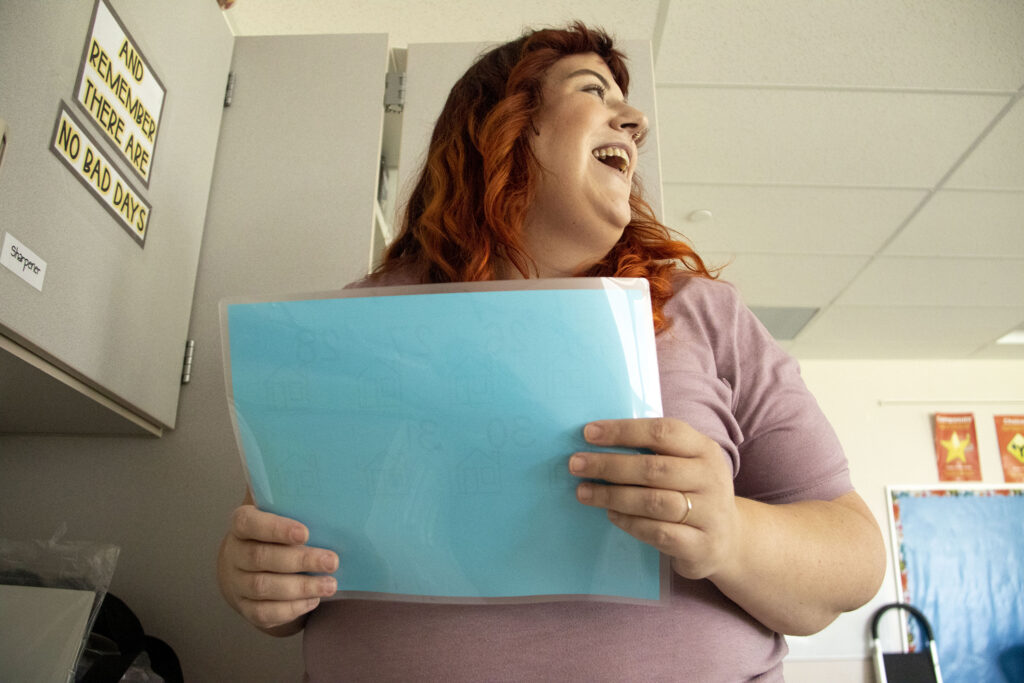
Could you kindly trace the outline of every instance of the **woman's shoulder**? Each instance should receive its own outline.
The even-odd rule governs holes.
[[[663,309],[669,321],[668,339],[693,342],[699,339],[713,352],[719,365],[726,366],[741,363],[746,359],[775,354],[777,344],[761,322],[747,306],[738,288],[731,282],[682,273],[678,273],[673,280],[673,295]]]
[[[725,281],[679,271],[672,278],[673,294],[666,304],[666,313],[670,316],[684,314],[704,316],[720,319],[723,314],[732,313],[727,317],[732,318],[738,310],[745,309],[740,292],[732,283]]]

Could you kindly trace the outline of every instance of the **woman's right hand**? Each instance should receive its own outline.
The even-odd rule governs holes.
[[[318,605],[321,598],[333,595],[338,587],[332,576],[311,576],[302,572],[331,573],[338,568],[339,558],[334,552],[306,545],[309,536],[308,529],[298,521],[261,511],[254,506],[247,495],[247,502],[234,510],[228,532],[221,545],[218,561],[218,579],[221,591],[228,603],[257,628],[273,635],[289,635],[304,628],[306,615]]]

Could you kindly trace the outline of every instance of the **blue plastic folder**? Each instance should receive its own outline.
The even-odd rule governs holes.
[[[603,510],[583,506],[574,499],[578,480],[568,473],[568,457],[577,450],[595,450],[582,439],[583,424],[596,419],[661,416],[661,399],[649,295],[645,279],[575,278],[360,289],[270,301],[224,302],[221,307],[229,404],[251,489],[259,508],[302,521],[310,528],[310,545],[333,549],[341,556],[337,597],[443,602],[516,602],[582,599],[634,602],[659,601],[667,588],[668,574],[657,551],[612,526]]]

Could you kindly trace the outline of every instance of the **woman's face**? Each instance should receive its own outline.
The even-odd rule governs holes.
[[[631,184],[637,161],[637,138],[647,130],[647,120],[643,113],[628,104],[604,61],[593,52],[565,57],[554,64],[545,75],[542,88],[542,105],[534,121],[535,135],[531,138],[532,150],[540,166],[535,200],[527,215],[524,236],[527,251],[536,263],[539,277],[568,276],[602,259],[618,240],[631,217],[629,202]]]

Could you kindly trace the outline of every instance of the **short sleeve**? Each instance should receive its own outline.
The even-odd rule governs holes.
[[[846,458],[835,432],[800,376],[798,363],[780,347],[743,302],[735,288],[727,283],[688,276],[678,278],[675,294],[664,309],[672,325],[657,338],[665,416],[681,418],[719,443],[732,461],[736,495],[778,504],[808,499],[830,500],[852,490]]]

